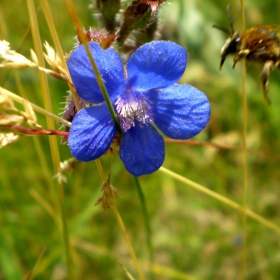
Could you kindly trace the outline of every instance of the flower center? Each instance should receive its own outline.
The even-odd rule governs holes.
[[[151,107],[147,100],[146,100],[142,94],[137,94],[140,96],[137,96],[130,91],[127,91],[120,95],[115,103],[118,117],[121,125],[124,132],[128,131],[130,128],[135,126],[135,122],[138,121],[142,123],[142,124],[146,124],[150,123],[153,119],[152,118],[152,112]]]

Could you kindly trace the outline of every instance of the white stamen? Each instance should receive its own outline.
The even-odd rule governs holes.
[[[123,95],[119,96],[119,97],[115,103],[118,115],[119,118],[124,132],[135,126],[135,121],[138,121],[144,124],[146,124],[152,121],[151,111],[151,107],[145,99],[139,99],[135,97],[132,93],[130,93],[125,96]]]

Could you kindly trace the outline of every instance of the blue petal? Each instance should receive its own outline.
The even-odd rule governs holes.
[[[83,99],[91,103],[100,103],[104,101],[102,94],[98,85],[97,80],[92,68],[89,58],[83,45],[81,45],[76,49],[74,50],[67,62],[70,74],[78,94]],[[123,65],[120,57],[115,50],[111,48],[104,50],[96,43],[91,42],[89,45],[92,55],[95,61],[107,90],[111,99],[115,99],[119,93],[123,91],[126,85]]]
[[[164,141],[162,137],[152,125],[145,125],[141,128],[138,122],[135,127],[133,127],[123,134],[120,147],[120,157],[124,164],[126,169],[135,176],[139,176],[147,174],[154,172],[162,165],[164,161],[165,153]]]
[[[187,52],[180,46],[172,42],[166,41],[156,41],[145,44],[134,52],[128,62],[127,69],[130,86],[137,91],[147,91],[149,90],[167,87],[173,84],[179,80],[185,71],[187,60]]]
[[[100,105],[102,106],[97,106],[83,109],[77,113],[72,123],[69,134],[68,142],[72,155],[78,159],[78,160],[87,162],[98,158],[104,154],[109,148],[111,144],[116,133],[116,129],[110,115],[106,105]]]
[[[205,94],[190,85],[184,84],[183,85],[175,84],[173,86],[160,90],[155,94],[151,94],[150,98],[153,103],[154,122],[159,129],[167,136],[174,139],[187,139],[196,135],[206,126],[209,121],[211,109],[209,102]]]

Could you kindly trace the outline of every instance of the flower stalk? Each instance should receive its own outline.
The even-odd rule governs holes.
[[[82,42],[85,48],[93,70],[97,80],[97,82],[99,86],[103,96],[108,108],[110,114],[112,118],[117,130],[120,135],[122,135],[122,130],[117,119],[113,106],[110,100],[109,95],[103,81],[96,64],[94,59],[89,48],[88,42],[85,38],[81,24],[78,18],[77,14],[71,1],[69,0],[65,0],[66,5],[68,9],[70,15],[75,25],[77,32],[78,36]]]
[[[26,135],[24,136],[39,135],[44,136],[49,135],[64,136],[68,136],[68,132],[61,131],[49,129],[37,129],[29,128],[24,126],[14,125],[5,125],[1,124],[0,127],[0,132],[4,132],[9,133],[7,132],[12,132],[17,135]]]

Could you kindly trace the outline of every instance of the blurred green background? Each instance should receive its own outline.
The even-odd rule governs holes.
[[[243,279],[280,279],[280,244],[279,233],[252,219],[247,218],[247,249],[245,273],[242,246],[242,216],[240,212],[158,171],[152,175],[139,177],[146,200],[150,220],[155,257],[152,273],[148,272],[149,256],[146,244],[146,235],[140,200],[137,194],[134,178],[126,171],[117,156],[112,167],[111,183],[120,190],[121,198],[116,198],[116,204],[120,212],[137,255],[148,279]],[[48,138],[42,137],[22,137],[15,143],[0,150],[0,279],[26,279],[38,261],[32,277],[36,279],[66,279],[65,250],[61,231],[58,225],[60,220],[59,197],[51,159]],[[213,142],[232,147],[241,147],[242,124],[244,120],[242,108],[242,63],[237,64],[236,69],[232,69],[232,57],[227,59],[221,72],[219,68],[220,50],[226,39],[225,34],[212,28],[213,24],[229,27],[225,6],[230,5],[236,31],[242,27],[240,1],[171,0],[160,7],[159,30],[163,38],[175,41],[187,49],[189,56],[188,66],[180,82],[192,84],[206,93],[211,104],[212,113],[209,125],[195,140]],[[78,164],[74,172],[65,174],[68,182],[64,185],[65,206],[73,259],[73,269],[76,279],[128,279],[119,263],[123,264],[134,277],[138,277],[122,235],[112,211],[93,206],[100,195],[101,180],[94,162]],[[276,225],[280,224],[280,172],[280,126],[280,72],[276,70],[271,74],[269,96],[272,103],[269,107],[263,97],[259,75],[262,67],[257,64],[247,64],[246,86],[248,105],[248,181],[247,204],[250,209]],[[241,151],[198,145],[166,143],[165,167],[208,188],[242,205],[243,172]],[[25,33],[29,26],[29,18],[26,2],[22,0],[0,0],[1,38],[10,42],[12,50],[21,47],[19,52],[28,57],[34,48],[31,34],[22,42]],[[26,99],[43,107],[43,102],[37,71],[33,69],[15,70],[0,69],[0,86],[19,94],[18,80]],[[245,5],[246,26],[279,23],[280,2],[273,0],[259,2],[246,0]],[[61,44],[65,53],[73,49],[75,30],[63,1],[49,1]],[[61,114],[68,88],[64,82],[49,78],[53,112]],[[89,7],[90,1],[75,1],[74,4],[84,28],[100,26],[98,18]],[[42,10],[38,8],[38,17],[41,39],[53,44]],[[71,157],[68,147],[58,140],[62,162]],[[111,158],[109,154],[101,158],[103,168],[108,176]],[[39,123],[46,128],[45,117],[37,114]],[[36,7],[40,6],[40,1],[35,1]]]

